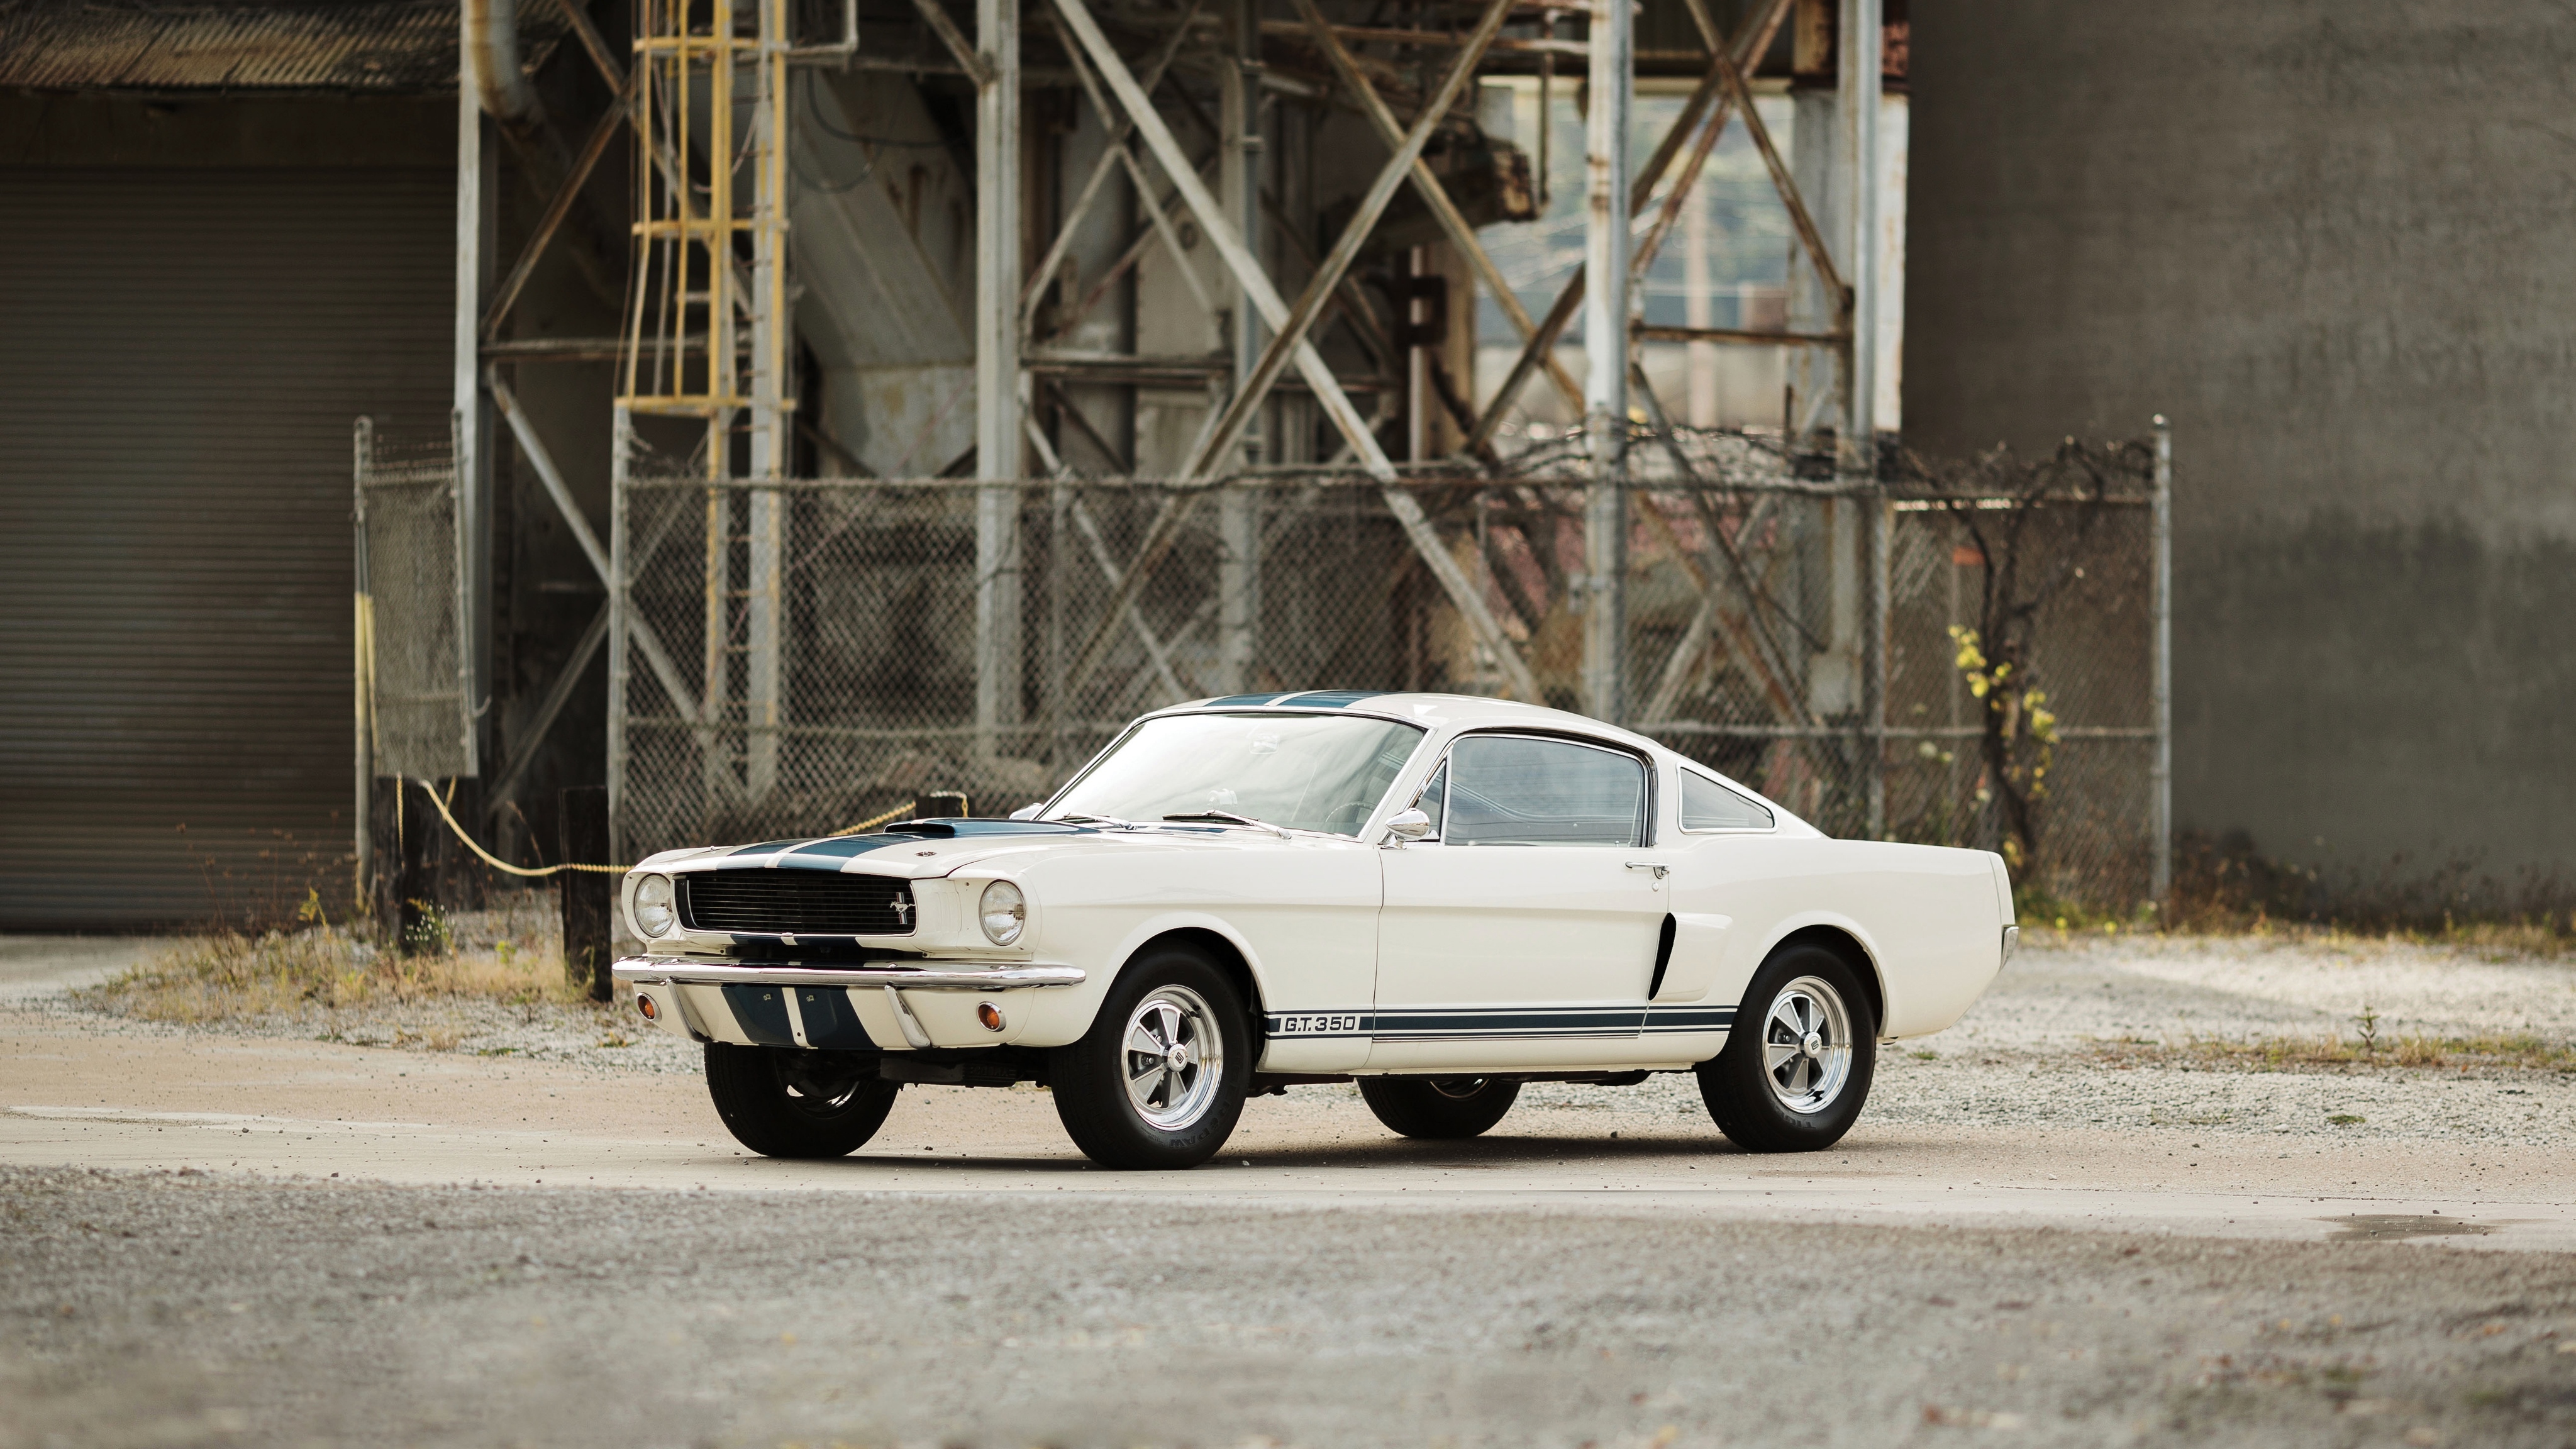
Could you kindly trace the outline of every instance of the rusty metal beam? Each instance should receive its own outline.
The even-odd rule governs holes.
[[[480,327],[486,342],[497,338],[502,325],[544,253],[553,240],[612,141],[627,124],[632,93],[621,91],[597,122],[564,181],[548,205],[505,280],[494,296]]]
[[[1822,333],[1654,325],[1639,323],[1632,326],[1632,335],[1637,341],[1698,342],[1732,344],[1839,347],[1849,342],[1849,333],[1841,331]]]
[[[1454,245],[1471,264],[1487,291],[1525,344],[1536,332],[1535,324],[1430,167],[1416,156],[1409,171],[1416,190]],[[1362,72],[1336,32],[1310,0],[1297,0],[1305,29],[1333,67],[1338,78],[1391,149],[1401,144],[1405,133],[1381,95]],[[1579,414],[1584,402],[1581,388],[1550,352],[1542,364],[1570,408]],[[1267,31],[1275,22],[1264,22]]]
[[[1048,286],[1111,173],[1126,152],[1126,142],[1133,132],[1133,122],[1099,101],[1094,80],[1072,46],[1065,47],[1082,85],[1108,126],[1108,139],[1074,205],[1067,210],[1044,257],[1031,273],[1020,302],[1020,323],[1024,330],[1031,325],[1038,300]],[[1194,17],[1202,0],[1194,0],[1140,84],[1149,97],[1158,87],[1189,31],[1189,21]]]
[[[1246,379],[1241,379],[1206,449],[1183,466],[1184,476],[1199,476],[1232,452],[1256,410],[1294,354],[1311,350],[1307,335],[1394,196],[1418,162],[1422,150],[1472,76],[1485,46],[1502,25],[1513,0],[1495,0],[1460,50],[1429,105],[1425,106],[1410,131],[1405,133],[1349,219],[1338,242],[1308,282],[1294,309],[1273,324],[1276,332]],[[1311,23],[1321,22],[1313,0],[1295,0]]]
[[[938,0],[913,0],[915,7],[925,22],[954,58],[964,74],[980,88],[994,80],[993,67],[987,57],[977,51],[955,24]]]
[[[1465,443],[1471,452],[1490,444],[1493,433],[1583,302],[1586,293],[1587,271],[1579,267],[1566,283]],[[1715,62],[1724,57],[1723,49],[1710,55],[1711,63],[1694,93],[1630,187],[1630,216],[1642,213],[1653,192],[1710,105],[1724,90],[1723,72]],[[1769,8],[1749,14],[1737,37],[1736,54],[1753,57],[1766,48],[1793,0],[1774,0]],[[1723,112],[1713,124],[1722,124]]]
[[[1363,470],[1380,483],[1387,506],[1479,640],[1493,651],[1521,699],[1541,700],[1534,676],[1478,592],[1442,544],[1417,503],[1397,485],[1392,465],[1311,342],[1300,339],[1293,350],[1297,366],[1325,413],[1345,437]],[[1091,16],[1084,0],[1054,0],[1057,9],[1199,218],[1202,229],[1273,329],[1284,331],[1290,310],[1196,173],[1189,169],[1176,139]],[[1131,598],[1174,543],[1193,496],[1187,494],[1167,501],[1125,573],[1119,593]],[[1100,621],[1066,679],[1063,698],[1076,694],[1105,654],[1121,599],[1112,601],[1112,614]],[[1200,446],[1192,451],[1202,460],[1221,455],[1222,450]]]

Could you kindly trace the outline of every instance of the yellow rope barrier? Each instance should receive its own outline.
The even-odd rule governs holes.
[[[452,833],[486,863],[494,868],[519,877],[541,878],[567,871],[614,874],[622,874],[632,868],[627,866],[570,863],[535,869],[519,867],[498,858],[463,831],[450,812],[448,805],[426,781],[414,780],[429,796]]]
[[[414,780],[429,796],[448,828],[478,857],[493,868],[518,877],[541,878],[567,871],[621,874],[633,868],[628,866],[568,863],[542,868],[524,868],[504,861],[486,849],[463,830],[450,812],[448,805],[426,781]],[[916,808],[918,801],[912,801],[831,834],[833,838],[859,834],[908,815]]]
[[[906,816],[916,809],[918,801],[913,801],[838,831],[832,832],[829,839],[859,834]]]

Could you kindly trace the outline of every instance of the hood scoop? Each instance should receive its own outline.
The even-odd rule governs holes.
[[[985,837],[1080,834],[1095,833],[1091,828],[1059,822],[951,817],[908,820],[884,826],[881,833],[943,839]]]

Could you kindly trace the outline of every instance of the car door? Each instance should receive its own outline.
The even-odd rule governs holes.
[[[1456,740],[1419,804],[1435,821],[1426,839],[1379,852],[1384,882],[1369,1068],[1607,1066],[1641,1059],[1641,1027],[1667,910],[1663,862],[1650,847],[1652,792],[1647,762],[1625,750],[1558,737],[1477,733]]]

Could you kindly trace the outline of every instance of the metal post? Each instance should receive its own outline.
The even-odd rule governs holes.
[[[1020,225],[1019,0],[977,0],[978,46],[986,74],[977,78],[976,165],[977,298],[975,312],[978,477],[987,480],[1012,480],[1021,473],[1018,300],[1021,286]],[[1020,717],[1021,681],[1018,497],[1014,487],[994,486],[977,490],[976,656],[975,751],[988,760],[997,751],[999,730]]]
[[[488,712],[479,707],[490,697],[490,580],[491,414],[480,384],[483,302],[491,280],[497,210],[497,169],[476,77],[468,74],[458,88],[458,108],[451,400],[456,470],[456,522],[460,560],[462,673],[468,720],[463,774],[475,774]],[[481,48],[473,42],[476,7],[460,7],[460,51],[463,66],[470,71]]]
[[[1585,265],[1590,284],[1585,321],[1587,364],[1585,429],[1594,478],[1586,506],[1584,649],[1585,708],[1595,717],[1615,723],[1624,713],[1624,582],[1627,523],[1625,489],[1628,400],[1630,265],[1629,150],[1633,93],[1633,26],[1629,0],[1593,0],[1590,11]]]
[[[609,569],[605,581],[610,615],[606,719],[608,843],[610,861],[625,861],[624,803],[627,760],[626,720],[628,697],[630,606],[628,596],[629,478],[634,436],[632,411],[622,405],[614,407],[612,427]]]
[[[1259,0],[1234,0],[1229,15],[1233,53],[1219,68],[1222,141],[1220,192],[1235,230],[1258,255],[1266,251],[1260,213],[1262,137],[1259,122]],[[1234,694],[1250,687],[1257,605],[1257,537],[1254,493],[1248,488],[1227,488],[1218,496],[1218,656],[1214,685],[1221,693]],[[1238,390],[1250,385],[1263,348],[1262,318],[1248,288],[1229,276],[1233,385]],[[1267,460],[1266,406],[1248,421],[1243,434],[1243,460],[1252,464]],[[1217,460],[1220,472],[1234,461]]]
[[[1882,9],[1880,0],[1841,0],[1837,58],[1837,121],[1849,203],[1845,264],[1851,289],[1849,354],[1844,389],[1844,423],[1839,453],[1845,468],[1874,472],[1879,328],[1877,289],[1879,264],[1877,139],[1882,84]]]
[[[757,480],[784,478],[791,453],[789,426],[786,259],[788,30],[786,0],[762,0],[755,77],[752,238],[750,473]],[[777,782],[781,726],[784,722],[783,612],[786,494],[762,489],[749,496],[748,578],[745,582],[747,664],[744,682],[745,794],[752,801],[765,800]]]
[[[613,987],[612,972],[615,877],[601,872],[565,871],[559,878],[562,952],[568,983],[597,1002],[610,999]],[[610,861],[606,792],[597,787],[575,786],[558,791],[558,858],[564,862],[598,864]]]
[[[354,701],[354,895],[359,902],[368,901],[372,874],[372,844],[370,814],[373,774],[373,650],[372,603],[367,562],[366,482],[371,460],[373,420],[360,415],[353,428],[353,528],[354,540],[353,679]]]
[[[2172,888],[2173,858],[2172,759],[2172,429],[2165,414],[2154,416],[2153,539],[2153,625],[2151,702],[2155,740],[2151,773],[2153,841],[2151,896],[2156,910],[2165,911]]]

